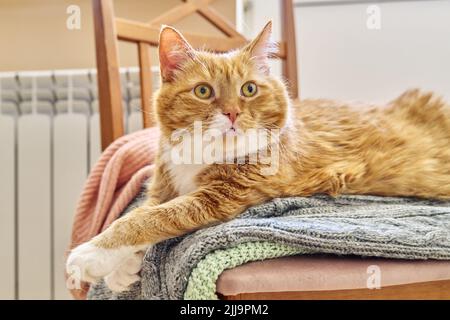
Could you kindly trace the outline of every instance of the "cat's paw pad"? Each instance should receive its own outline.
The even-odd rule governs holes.
[[[73,249],[67,259],[66,268],[68,274],[77,274],[81,278],[77,280],[94,283],[105,276],[111,273],[123,260],[123,258],[130,254],[122,249],[107,249],[98,247],[89,242],[87,242]]]
[[[134,254],[130,257],[121,265],[115,270],[104,278],[105,282],[109,289],[115,292],[120,292],[125,291],[129,289],[130,285],[140,280],[139,272],[142,267],[144,252],[139,252]]]

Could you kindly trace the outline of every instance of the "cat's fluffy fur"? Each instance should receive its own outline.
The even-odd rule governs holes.
[[[268,72],[267,58],[271,48],[270,40],[271,22],[255,40],[239,51],[221,55],[195,51],[175,29],[164,27],[161,32],[160,51],[162,86],[155,96],[155,109],[161,133],[160,148],[147,202],[112,224],[106,231],[74,250],[68,259],[68,267],[78,266],[82,268],[82,280],[93,281],[106,276],[107,281],[114,290],[121,290],[137,279],[137,267],[123,262],[138,257],[135,253],[147,246],[213,224],[232,219],[249,207],[275,197],[302,196],[324,193],[336,196],[343,193],[400,196],[413,196],[446,199],[450,199],[450,107],[431,94],[415,90],[409,91],[385,106],[357,106],[326,100],[305,100],[291,104],[284,84]],[[272,175],[261,175],[262,164],[246,164],[176,165],[171,162],[169,153],[172,146],[171,135],[177,129],[191,130],[194,121],[201,120],[205,129],[213,127],[226,131],[232,124],[224,113],[239,112],[235,125],[243,130],[251,128],[280,129],[279,143],[280,149],[278,171]],[[197,83],[208,83],[214,90],[216,96],[206,100],[199,99],[192,92]],[[242,98],[240,87],[247,81],[255,81],[259,92],[252,98]]]

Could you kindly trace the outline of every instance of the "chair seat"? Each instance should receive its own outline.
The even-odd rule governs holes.
[[[450,261],[428,260],[424,261],[375,258],[366,258],[351,256],[343,257],[333,256],[313,255],[311,256],[298,256],[273,259],[248,263],[223,272],[217,282],[217,293],[226,296],[233,296],[246,293],[291,292],[331,291],[340,290],[367,289],[368,285],[373,286],[377,284],[375,277],[379,274],[381,288],[385,287],[435,281],[450,280]]]

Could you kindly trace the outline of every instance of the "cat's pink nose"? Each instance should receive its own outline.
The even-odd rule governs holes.
[[[226,112],[222,113],[229,118],[233,125],[236,120],[236,119],[239,114],[239,112],[235,111],[234,112],[230,112],[224,113]]]

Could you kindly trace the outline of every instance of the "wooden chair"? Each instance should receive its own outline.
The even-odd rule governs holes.
[[[435,261],[423,262],[365,260],[352,260],[347,257],[343,258],[319,259],[307,257],[283,258],[247,264],[224,272],[218,280],[218,293],[221,298],[228,300],[251,299],[450,299],[450,262]],[[199,14],[220,30],[227,37],[214,37],[187,33],[183,33],[194,47],[203,47],[216,52],[224,52],[244,45],[247,41],[232,25],[217,12],[208,6],[214,0],[188,0],[148,23],[137,22],[115,17],[112,0],[93,0],[99,94],[102,148],[104,149],[112,142],[124,134],[121,89],[117,48],[118,40],[136,43],[139,57],[142,114],[144,127],[150,127],[154,124],[151,115],[151,105],[152,85],[150,51],[151,46],[157,46],[160,27],[162,23],[170,25],[195,12]],[[279,45],[278,57],[283,59],[283,74],[290,84],[290,93],[293,98],[298,98],[298,87],[294,17],[292,0],[280,0],[282,8],[282,32],[283,38]],[[383,265],[391,280],[380,290],[367,289],[361,281],[353,281],[364,276],[367,268],[371,264]],[[352,274],[353,284],[349,287],[349,281],[328,288],[322,281],[327,277],[345,278]],[[305,281],[305,273],[313,286],[306,290],[292,290],[292,281]],[[269,282],[276,283],[282,276],[284,282],[278,289],[268,286],[254,286],[255,280],[260,283]],[[408,281],[403,273],[403,281],[396,282],[397,276],[402,274],[402,270],[409,270],[411,276]],[[244,284],[248,291],[238,288]],[[334,267],[338,265],[344,265],[338,270]],[[316,285],[314,276],[321,286]]]
[[[212,8],[208,6],[214,0],[185,0],[178,6],[147,23],[138,22],[115,17],[112,0],[93,0],[94,22],[95,31],[99,102],[101,129],[102,149],[106,148],[110,143],[124,134],[122,103],[117,46],[118,40],[136,43],[139,59],[141,90],[141,105],[144,128],[150,127],[154,124],[151,115],[151,107],[152,85],[150,51],[151,46],[158,46],[160,26],[164,24],[170,25],[191,14],[196,12],[222,32],[227,37],[217,37],[186,33],[182,33],[193,47],[200,47],[217,52],[226,52],[244,45],[248,42],[228,21]],[[280,0],[282,7],[283,22],[282,29],[283,40],[279,44],[279,49],[277,56],[283,60],[283,74],[290,86],[290,93],[294,99],[298,97],[298,87],[294,20],[292,0]]]

